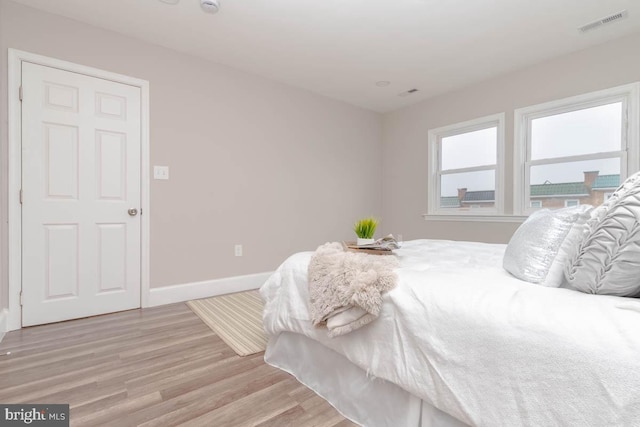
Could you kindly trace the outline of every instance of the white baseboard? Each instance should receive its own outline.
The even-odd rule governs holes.
[[[249,290],[258,289],[270,276],[273,272],[260,273],[205,281],[195,282],[150,289],[149,300],[149,307],[204,298]]]
[[[5,335],[5,334],[8,330],[8,313],[7,309],[4,309],[0,311],[0,342],[1,342]]]

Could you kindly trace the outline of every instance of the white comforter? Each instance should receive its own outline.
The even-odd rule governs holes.
[[[400,262],[398,286],[386,295],[380,317],[368,326],[338,338],[328,338],[326,330],[312,327],[308,312],[307,268],[312,252],[295,254],[283,263],[260,290],[265,301],[264,324],[268,335],[289,331],[306,335],[337,351],[370,374],[390,381],[466,423],[479,426],[640,426],[640,300],[583,294],[575,291],[537,286],[512,277],[501,268],[505,245],[427,240],[406,242],[397,252]]]

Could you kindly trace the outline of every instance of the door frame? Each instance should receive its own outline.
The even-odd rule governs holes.
[[[22,63],[27,62],[76,73],[137,87],[141,89],[141,229],[141,278],[140,307],[149,307],[150,275],[150,213],[149,124],[149,82],[144,80],[27,52],[9,48],[8,53],[8,226],[8,278],[9,282],[8,313],[8,331],[22,328],[22,307],[21,303],[22,279],[22,207],[19,199],[22,177],[22,137],[21,132],[22,112],[19,94],[22,78]]]

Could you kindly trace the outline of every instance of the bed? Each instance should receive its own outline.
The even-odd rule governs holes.
[[[640,426],[640,303],[639,299],[585,294],[568,289],[537,286],[513,277],[502,268],[506,245],[432,240],[407,241],[396,253],[399,262],[397,286],[384,295],[381,315],[370,324],[343,336],[329,338],[326,329],[312,326],[309,316],[307,270],[312,252],[297,253],[288,258],[259,290],[265,302],[264,325],[269,339],[264,361],[292,374],[328,401],[344,415],[360,425],[374,426]]]

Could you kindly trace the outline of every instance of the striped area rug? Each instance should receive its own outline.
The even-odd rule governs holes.
[[[244,292],[205,299],[186,302],[193,312],[197,315],[226,343],[240,356],[245,356],[265,351],[267,340],[262,324],[263,303],[257,290]]]

